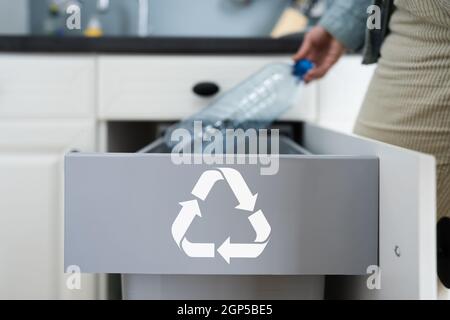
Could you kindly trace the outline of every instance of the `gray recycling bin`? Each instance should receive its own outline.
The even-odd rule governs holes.
[[[65,169],[65,266],[78,265],[83,273],[121,273],[125,299],[319,299],[323,297],[324,275],[364,275],[369,265],[378,265],[378,190],[379,170],[377,157],[311,154],[289,138],[280,138],[278,170],[275,175],[261,175],[267,163],[256,154],[230,155],[230,164],[207,164],[201,161],[196,164],[175,164],[160,140],[135,154],[95,154],[71,153],[66,156]],[[237,164],[240,157],[242,164]]]

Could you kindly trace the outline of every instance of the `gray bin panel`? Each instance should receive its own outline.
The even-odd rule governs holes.
[[[318,300],[324,298],[325,276],[257,276],[251,275],[247,276],[237,275],[122,275],[122,286],[123,298],[128,300],[143,299],[197,300],[291,300],[295,299]]]
[[[357,275],[366,274],[367,266],[378,264],[378,159],[369,157],[294,155],[280,155],[279,173],[272,176],[260,176],[260,165],[225,165],[239,171],[253,193],[259,193],[254,211],[262,210],[271,227],[270,240],[261,255],[256,258],[231,258],[229,265],[216,250],[214,258],[190,258],[178,247],[171,234],[171,227],[181,209],[180,202],[195,199],[191,192],[202,173],[217,167],[206,165],[174,165],[169,154],[75,154],[67,154],[65,172],[66,176],[65,239],[65,266],[78,265],[84,273],[102,273],[196,275],[218,274],[229,275],[313,275],[334,274]],[[215,243],[215,250],[230,236],[232,243],[252,243],[256,237],[248,218],[251,214],[234,209],[238,202],[226,181],[219,181],[204,202],[198,200],[202,215],[191,224],[185,236],[193,243]]]

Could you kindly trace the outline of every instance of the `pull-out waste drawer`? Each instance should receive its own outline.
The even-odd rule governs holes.
[[[126,298],[285,298],[312,297],[301,292],[324,284],[321,275],[366,275],[368,267],[379,263],[379,157],[373,153],[322,153],[310,133],[317,134],[319,140],[331,132],[313,126],[298,124],[301,129],[298,144],[289,138],[280,138],[279,155],[270,159],[253,154],[228,156],[224,164],[213,163],[198,155],[192,156],[192,164],[176,164],[160,140],[137,153],[131,154],[108,153],[104,154],[71,153],[67,155],[65,165],[65,266],[77,265],[83,273],[124,273],[124,290]],[[261,173],[270,166],[276,167],[275,174],[267,175]]]

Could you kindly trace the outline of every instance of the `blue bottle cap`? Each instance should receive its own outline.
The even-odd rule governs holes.
[[[314,68],[314,65],[311,61],[306,59],[304,59],[297,61],[294,65],[293,70],[293,74],[296,76],[301,79],[313,68]]]

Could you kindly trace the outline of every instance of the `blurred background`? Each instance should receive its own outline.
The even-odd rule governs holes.
[[[0,34],[13,35],[80,36],[89,34],[89,28],[95,27],[100,29],[103,36],[175,36],[236,37],[278,37],[301,32],[309,25],[313,25],[322,14],[325,8],[325,0],[201,0],[189,1],[167,0],[163,1],[157,0],[20,0],[13,1],[6,0],[0,0]],[[72,5],[77,5],[81,10],[81,30],[68,30],[65,25],[67,8]]]

